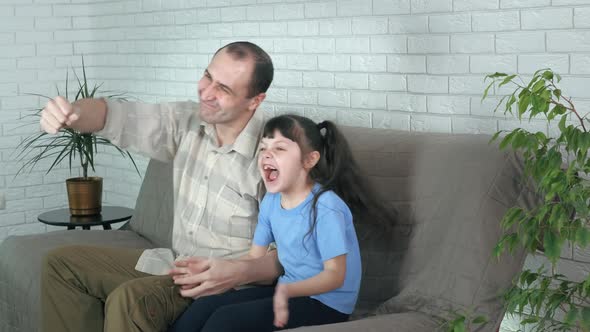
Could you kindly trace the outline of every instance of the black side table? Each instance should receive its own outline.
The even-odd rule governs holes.
[[[71,230],[81,226],[85,230],[89,230],[91,226],[103,226],[103,229],[108,230],[112,229],[111,224],[129,220],[132,216],[134,210],[129,208],[116,206],[103,206],[101,214],[88,216],[71,216],[69,208],[66,208],[50,211],[43,213],[38,216],[39,221],[46,224],[56,226],[66,226],[68,230]]]

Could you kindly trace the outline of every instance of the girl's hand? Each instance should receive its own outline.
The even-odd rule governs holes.
[[[279,328],[283,328],[287,325],[289,313],[288,308],[288,301],[289,297],[286,284],[278,284],[275,289],[273,301],[274,319],[274,325]]]

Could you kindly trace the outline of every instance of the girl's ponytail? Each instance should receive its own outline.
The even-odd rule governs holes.
[[[316,171],[309,173],[314,179],[322,184],[322,189],[315,198],[319,198],[320,194],[328,190],[332,190],[347,203],[357,221],[364,219],[363,222],[373,223],[388,228],[393,225],[396,216],[392,213],[392,209],[386,209],[377,197],[368,183],[362,176],[359,168],[354,158],[346,138],[334,123],[330,121],[322,121],[317,126],[320,131],[325,131],[322,133],[323,141],[323,146],[322,157]]]

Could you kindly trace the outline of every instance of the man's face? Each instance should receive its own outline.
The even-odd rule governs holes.
[[[249,91],[249,86],[253,72],[254,63],[252,59],[235,60],[225,50],[221,50],[213,59],[204,73],[198,84],[198,90],[200,101],[200,107],[199,114],[201,119],[206,122],[212,124],[224,124],[229,126],[243,124],[251,115],[251,111],[255,110],[260,102],[256,102],[256,97],[248,97]]]

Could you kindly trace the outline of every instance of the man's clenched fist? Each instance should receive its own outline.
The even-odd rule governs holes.
[[[41,113],[41,117],[40,124],[43,131],[52,134],[56,134],[61,129],[67,126],[71,126],[73,122],[78,120],[79,116],[75,111],[73,105],[63,97],[59,96],[54,99],[48,101]]]

